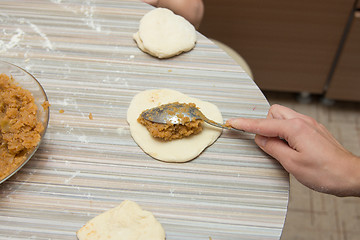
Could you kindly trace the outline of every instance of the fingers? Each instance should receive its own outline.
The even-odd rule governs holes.
[[[226,122],[232,126],[232,127],[244,130],[244,131],[253,133],[257,134],[255,137],[255,143],[265,152],[274,158],[278,160],[283,167],[288,171],[292,170],[293,161],[290,160],[298,158],[298,151],[293,147],[289,146],[289,144],[279,138],[288,139],[287,135],[284,134],[289,134],[289,124],[290,126],[289,120],[275,119],[250,119],[238,118],[236,119],[231,119]]]
[[[281,105],[275,104],[271,106],[268,112],[267,117],[269,119],[292,119],[297,118],[305,120],[307,122],[312,125],[316,125],[317,123],[317,121],[313,118],[309,116],[299,113],[291,109]]]
[[[268,137],[280,137],[284,138],[286,134],[290,132],[288,131],[292,131],[291,129],[290,122],[286,120],[278,119],[253,119],[237,118],[235,119],[230,119],[226,122],[229,124],[233,127],[239,129],[243,130],[247,132],[253,133]]]
[[[271,106],[268,112],[267,117],[269,119],[290,119],[295,117],[299,117],[299,113],[298,113],[291,109],[284,106],[278,105],[279,104],[275,104]]]
[[[189,0],[183,1],[175,0],[169,1],[171,0],[158,0],[157,2],[157,6],[167,8],[173,11],[174,13],[183,17],[186,19],[197,28],[199,27],[203,17],[204,13],[204,5],[202,0]]]
[[[142,0],[142,1],[155,7],[157,6],[158,2],[158,0]]]
[[[278,138],[283,139],[286,141],[290,148],[299,152],[307,148],[310,143],[314,141],[315,137],[318,138],[319,134],[318,129],[307,122],[307,121],[301,118],[285,119],[250,119],[238,118],[236,119],[231,119],[226,122],[232,126],[232,127],[267,137]]]
[[[291,159],[296,159],[299,155],[299,153],[290,147],[287,143],[280,139],[275,137],[265,137],[260,135],[256,135],[255,137],[255,141],[258,146],[265,152],[274,158],[277,159],[280,163],[287,171],[291,172],[293,167],[294,163]]]
[[[339,146],[340,145],[330,132],[323,125],[319,123],[313,118],[309,116],[301,114],[289,108],[280,105],[274,104],[276,105],[271,106],[269,110],[268,117],[270,119],[300,119],[304,121],[309,125],[306,127],[311,127],[330,141]]]

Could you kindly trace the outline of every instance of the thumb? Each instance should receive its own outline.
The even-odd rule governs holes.
[[[277,137],[267,137],[260,135],[256,135],[255,138],[255,143],[265,152],[280,162],[280,163],[287,171],[291,166],[288,165],[291,164],[291,159],[293,159],[298,153],[297,151],[293,149],[285,142],[279,138]]]

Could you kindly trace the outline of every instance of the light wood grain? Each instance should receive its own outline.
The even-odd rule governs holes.
[[[185,164],[170,164],[157,161],[145,154],[136,144],[131,137],[126,119],[126,111],[133,96],[141,90],[160,88],[170,88],[216,104],[222,112],[225,119],[238,116],[256,118],[265,117],[269,106],[264,96],[252,80],[231,58],[205,37],[198,33],[197,45],[193,51],[168,60],[158,60],[140,51],[131,37],[137,29],[139,20],[151,7],[136,1],[0,1],[0,28],[0,50],[2,59],[21,66],[33,74],[44,87],[50,102],[50,124],[44,140],[36,155],[15,175],[0,186],[0,239],[76,239],[75,232],[92,217],[119,204],[126,199],[136,201],[144,209],[152,211],[165,228],[168,240],[195,240],[262,239],[280,239],[287,208],[289,184],[288,175],[277,162],[262,152],[254,143],[252,134],[241,134],[225,131],[220,138],[197,158]],[[91,112],[93,119],[88,119]]]

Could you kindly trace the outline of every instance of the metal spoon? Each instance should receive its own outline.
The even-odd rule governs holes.
[[[225,129],[235,130],[244,132],[241,130],[237,129],[225,124],[221,124],[209,119],[197,108],[189,105],[190,104],[179,103],[171,103],[162,105],[146,110],[142,112],[141,117],[149,121],[156,123],[165,124],[169,123],[176,124],[182,124],[184,117],[187,117],[191,120],[202,120],[211,125],[217,127]]]

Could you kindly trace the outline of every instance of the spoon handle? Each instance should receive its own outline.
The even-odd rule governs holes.
[[[221,128],[230,130],[234,130],[242,132],[245,132],[242,130],[234,128],[229,125],[225,124],[221,124],[216,122],[209,119],[203,115],[202,114],[202,119],[207,123],[213,126]]]

